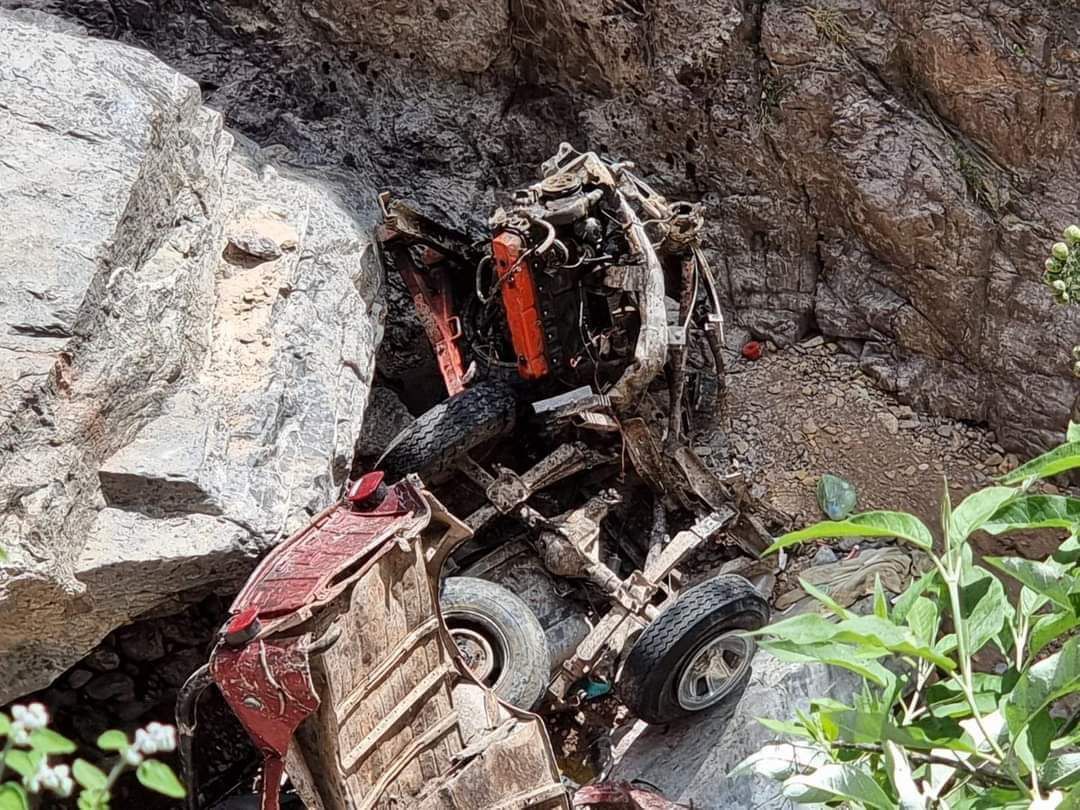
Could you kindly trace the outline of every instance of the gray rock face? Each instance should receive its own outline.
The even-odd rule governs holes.
[[[247,143],[234,146],[218,115],[202,106],[198,86],[140,50],[60,32],[25,13],[18,21],[0,12],[0,141],[0,206],[6,217],[0,236],[0,546],[9,554],[0,575],[0,703],[45,684],[119,625],[146,611],[167,609],[190,590],[236,587],[259,554],[327,503],[343,480],[362,418],[381,330],[380,275],[370,249],[369,225],[328,181],[272,165]],[[233,233],[247,234],[259,251],[229,250]],[[371,191],[357,187],[355,193],[371,215]]]
[[[493,202],[491,190],[522,182],[562,139],[634,159],[668,196],[701,199],[707,206],[712,258],[736,317],[756,334],[791,342],[814,328],[843,339],[878,383],[921,409],[994,424],[1007,448],[1025,453],[1059,439],[1076,386],[1067,369],[1069,349],[1080,332],[1080,313],[1055,306],[1039,281],[1048,245],[1067,222],[1078,218],[1075,191],[1080,174],[1080,9],[1056,0],[830,0],[814,3],[749,0],[739,3],[600,4],[579,0],[497,3],[388,3],[195,0],[147,12],[143,0],[0,0],[0,5],[38,6],[63,12],[101,34],[141,44],[199,80],[231,125],[303,162],[338,165],[459,219],[481,222]]]
[[[734,766],[769,743],[778,741],[777,735],[757,722],[757,718],[788,720],[796,716],[796,709],[808,710],[810,700],[828,697],[845,702],[856,691],[859,679],[849,672],[816,664],[785,664],[760,651],[754,659],[753,673],[738,703],[726,711],[722,708],[665,728],[651,727],[639,721],[617,743],[614,750],[616,763],[612,778],[627,780],[640,779],[657,787],[669,799],[702,808],[754,808],[758,810],[781,810],[795,806],[781,796],[780,784],[754,775],[731,779],[727,775]]]

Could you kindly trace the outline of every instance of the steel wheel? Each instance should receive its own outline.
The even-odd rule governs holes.
[[[676,690],[676,700],[683,709],[694,712],[703,710],[721,701],[742,679],[749,666],[753,653],[753,644],[749,639],[734,633],[725,633],[708,641],[692,654],[679,675]]]
[[[464,611],[456,611],[453,616],[447,618],[448,629],[469,670],[476,679],[492,688],[499,687],[499,676],[502,671],[502,662],[497,650],[505,649],[507,643],[498,628],[481,616],[471,615]]]

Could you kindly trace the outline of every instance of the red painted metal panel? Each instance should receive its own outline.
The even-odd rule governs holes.
[[[495,268],[499,278],[505,313],[517,359],[519,374],[525,379],[538,379],[547,375],[550,370],[536,284],[529,261],[524,256],[524,243],[519,235],[511,231],[504,231],[493,238],[492,247]]]

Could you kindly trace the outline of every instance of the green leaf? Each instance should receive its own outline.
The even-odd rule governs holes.
[[[894,742],[888,740],[883,743],[890,781],[898,798],[898,802],[896,806],[898,810],[927,810],[927,801],[920,791],[914,779],[910,763],[904,750]]]
[[[866,651],[881,650],[877,657],[887,651],[922,658],[948,671],[956,668],[954,662],[936,652],[929,646],[919,642],[908,628],[895,625],[891,621],[874,616],[853,616],[834,623],[816,614],[802,614],[759,630],[756,634],[770,635],[796,643],[810,645],[833,641],[854,645]]]
[[[879,575],[875,574],[874,589],[873,611],[875,616],[882,619],[888,619],[889,615],[888,603],[887,598],[883,589]]]
[[[832,520],[842,520],[848,517],[853,511],[857,503],[857,493],[852,483],[845,479],[829,474],[823,474],[817,483],[816,492],[818,504],[824,514]]]
[[[904,623],[911,608],[917,599],[933,586],[937,586],[939,579],[939,572],[935,569],[931,569],[910,584],[906,590],[897,598],[892,607],[892,618],[898,623]]]
[[[87,761],[80,758],[75,760],[72,769],[72,774],[74,778],[83,788],[92,789],[105,789],[108,783],[107,776],[105,773]]]
[[[1080,423],[1070,422],[1067,429],[1066,440],[1068,442],[1080,442]]]
[[[798,723],[783,721],[767,718],[756,718],[758,723],[764,727],[778,734],[794,736],[795,737],[813,740],[814,736],[802,725]]]
[[[10,718],[4,713],[0,711],[0,737],[5,737],[10,733],[11,725]]]
[[[940,612],[937,603],[925,597],[920,596],[915,600],[907,614],[906,623],[910,627],[915,638],[922,643],[929,646],[934,644],[940,623]]]
[[[110,798],[108,792],[102,789],[85,789],[79,795],[77,806],[79,810],[109,810],[109,804]]]
[[[809,804],[830,802],[840,800],[860,803],[868,807],[883,810],[892,810],[894,803],[868,772],[853,764],[828,764],[807,775],[792,776],[783,783],[783,795],[796,803]]]
[[[1016,684],[1003,702],[1003,713],[1012,738],[1017,739],[1030,721],[1057,699],[1080,689],[1080,639],[1074,637],[1067,640],[1061,650],[1034,664],[1021,674]]]
[[[1018,490],[1011,487],[998,486],[985,488],[968,495],[953,511],[950,518],[948,543],[950,549],[955,548],[977,530],[1003,507],[1018,495]]]
[[[47,727],[32,732],[30,736],[30,745],[33,750],[42,752],[47,755],[73,753],[76,749],[75,743]]]
[[[985,562],[1011,576],[1035,593],[1045,597],[1066,610],[1072,611],[1072,605],[1069,599],[1069,594],[1072,583],[1071,579],[1065,576],[1070,567],[1054,561],[1039,562],[1022,558],[1006,557],[984,557]]]
[[[1013,739],[1013,752],[1029,772],[1037,769],[1047,758],[1056,729],[1054,722],[1050,717],[1048,710],[1044,709],[1031,718],[1022,732]]]
[[[850,645],[826,643],[810,644],[785,641],[761,641],[758,646],[780,660],[799,663],[806,662],[817,662],[849,670],[882,687],[886,687],[895,680],[894,674],[873,659],[884,656],[886,651],[879,649],[867,651]]]
[[[971,655],[977,652],[991,640],[998,637],[1007,624],[1011,623],[1014,612],[1001,582],[983,569],[974,567],[965,563],[963,574],[965,581],[960,585],[961,607],[965,621],[968,643],[968,651]]]
[[[1004,484],[1014,484],[1022,482],[1031,477],[1046,478],[1080,466],[1080,441],[1072,439],[1066,443],[1022,465],[999,479]]]
[[[98,738],[97,743],[98,748],[104,751],[125,751],[129,746],[129,742],[127,736],[124,732],[117,730],[107,730]]]
[[[799,580],[800,586],[807,594],[823,605],[840,618],[847,618],[856,614],[844,607],[834,600],[827,592],[800,578]]]
[[[1028,650],[1028,656],[1033,659],[1050,643],[1074,628],[1080,625],[1080,618],[1071,612],[1058,612],[1039,616],[1032,626]]]
[[[9,782],[0,785],[0,810],[28,810],[29,804],[27,795],[21,785],[13,782]]]
[[[739,762],[729,773],[730,777],[755,774],[777,781],[785,779],[800,771],[828,761],[826,755],[819,751],[809,749],[803,745],[794,745],[790,743],[777,743],[768,745]]]
[[[137,767],[136,775],[139,782],[146,788],[172,798],[185,798],[186,790],[170,767],[164,763],[156,760],[146,760]]]
[[[854,515],[843,521],[823,521],[801,530],[785,534],[776,540],[763,554],[767,554],[812,539],[858,536],[883,537],[897,537],[925,550],[932,549],[932,535],[925,525],[916,517],[907,513],[886,511],[875,511]]]
[[[1059,788],[1073,785],[1080,781],[1080,753],[1067,753],[1059,756],[1049,758],[1043,766],[1040,782],[1047,788]]]
[[[40,752],[18,750],[11,750],[5,755],[4,760],[5,765],[24,778],[29,778],[37,769],[39,763],[44,755]]]
[[[983,524],[982,529],[995,535],[1013,531],[1047,528],[1070,529],[1080,523],[1080,498],[1058,495],[1030,495],[1017,497],[997,511]]]

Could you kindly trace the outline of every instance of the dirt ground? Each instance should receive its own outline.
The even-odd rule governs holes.
[[[727,440],[714,430],[704,429],[695,436],[695,447],[713,468],[744,471],[766,503],[789,517],[793,528],[824,518],[816,504],[815,485],[824,473],[845,477],[856,486],[859,498],[857,510],[888,509],[911,511],[935,528],[944,480],[954,503],[971,490],[989,483],[992,477],[1019,462],[1004,453],[993,432],[976,425],[916,413],[877,388],[838,345],[816,337],[784,350],[767,349],[757,362],[739,358],[729,366],[727,408],[721,424]]]

